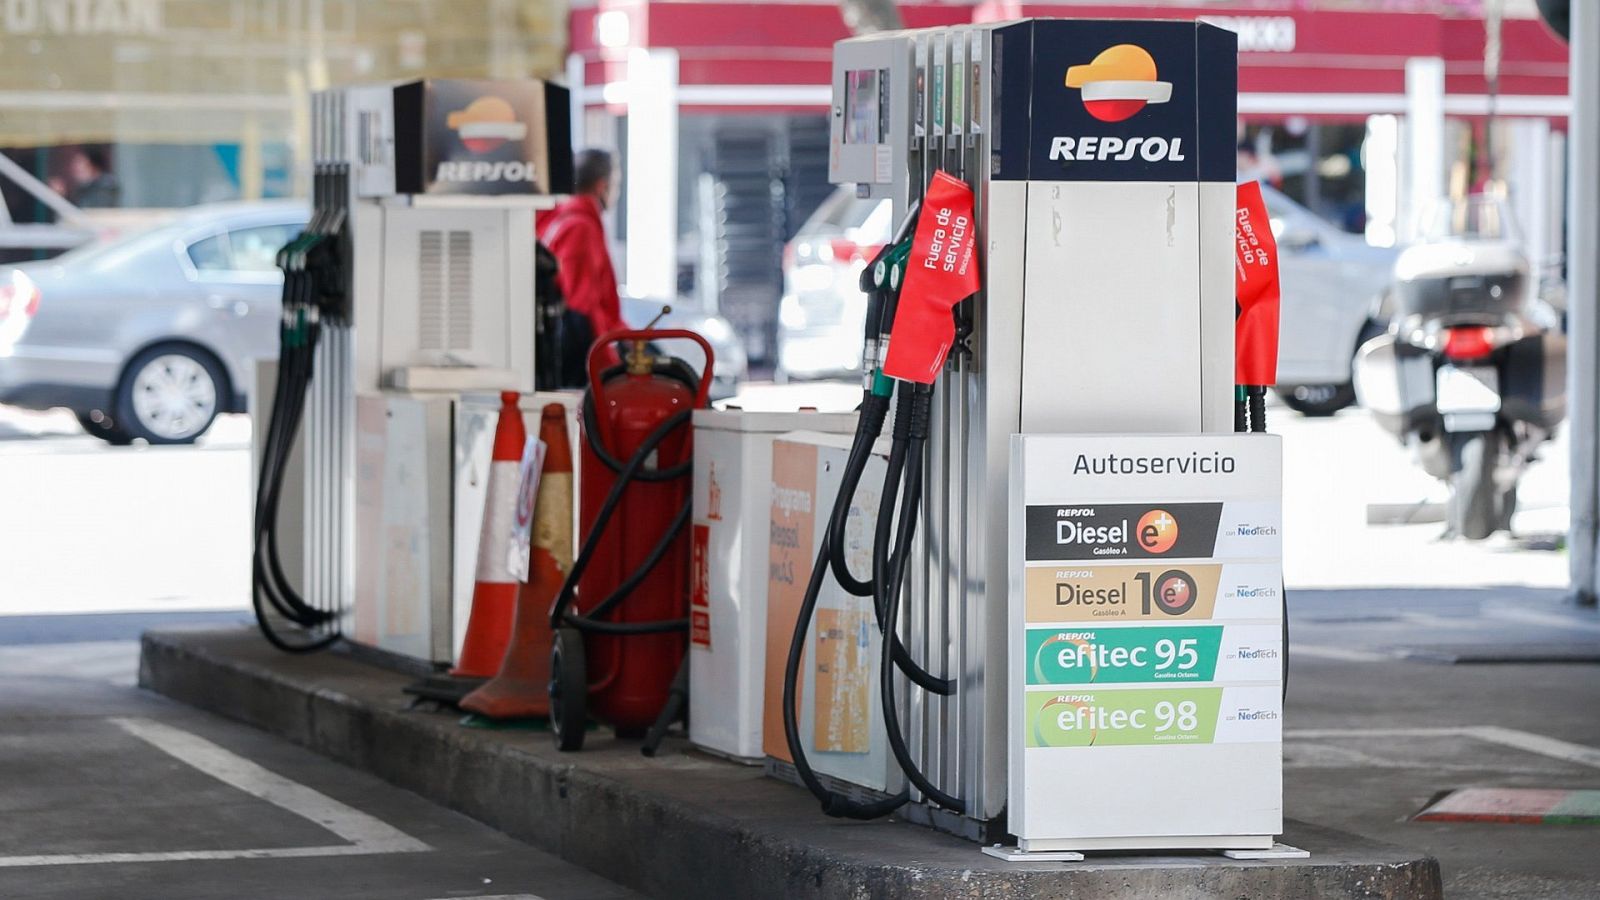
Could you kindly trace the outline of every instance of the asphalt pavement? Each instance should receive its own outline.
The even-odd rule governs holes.
[[[1284,736],[1286,814],[1294,818],[1429,852],[1440,860],[1447,896],[1454,898],[1600,898],[1600,824],[1507,824],[1484,822],[1418,822],[1411,819],[1444,792],[1473,788],[1567,791],[1600,789],[1600,668],[1600,614],[1568,605],[1562,591],[1500,588],[1290,591],[1291,662]]]
[[[75,615],[51,626],[0,617],[0,797],[0,897],[69,900],[187,900],[279,898],[286,897],[392,900],[618,900],[638,895],[392,785],[250,728],[176,704],[133,687],[138,645],[126,636],[107,640],[129,623]],[[211,625],[214,617],[178,615],[165,618]],[[48,626],[50,643],[33,641]]]

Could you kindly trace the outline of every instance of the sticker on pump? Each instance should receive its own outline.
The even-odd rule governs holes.
[[[951,308],[978,290],[980,282],[975,252],[974,196],[970,186],[943,171],[936,171],[930,183],[921,208],[891,333],[889,350],[884,367],[885,375],[929,385],[935,380],[953,344],[956,333]]]

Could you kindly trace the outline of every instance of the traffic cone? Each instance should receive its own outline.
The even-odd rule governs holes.
[[[497,676],[463,699],[462,708],[488,717],[505,719],[548,716],[549,712],[548,688],[552,639],[548,613],[573,562],[573,465],[564,406],[556,402],[544,406],[539,433],[547,448],[534,507],[528,579],[518,592],[511,639]]]
[[[499,411],[487,484],[487,495],[478,551],[476,579],[467,631],[458,663],[449,673],[456,677],[489,678],[493,676],[509,642],[518,582],[509,569],[509,551],[520,477],[520,461],[527,438],[516,391],[501,392],[502,405]]]

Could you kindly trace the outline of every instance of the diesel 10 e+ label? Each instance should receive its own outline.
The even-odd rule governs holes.
[[[1279,677],[1282,654],[1281,633],[1277,625],[1218,625],[1210,626],[1122,626],[1084,629],[1030,628],[1026,631],[1027,683],[1031,685],[1061,685],[1228,681],[1273,681]]]
[[[1279,568],[1270,564],[1213,564],[1186,563],[1172,565],[1028,566],[1024,572],[1025,618],[1030,625],[1044,623],[1278,618],[1281,614],[1282,593]]]
[[[1071,691],[1027,691],[1024,703],[1026,748],[1077,748],[1119,746],[1267,742],[1281,740],[1281,695],[1277,686]]]

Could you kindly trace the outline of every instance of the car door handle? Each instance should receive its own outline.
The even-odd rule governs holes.
[[[249,313],[249,306],[245,301],[224,295],[216,294],[211,294],[206,297],[206,304],[213,309],[219,311],[229,310],[236,316],[243,317]]]

